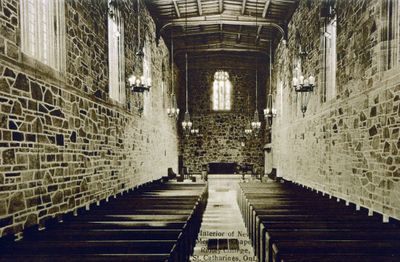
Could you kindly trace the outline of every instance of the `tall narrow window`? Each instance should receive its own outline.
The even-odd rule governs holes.
[[[63,70],[65,61],[64,52],[65,47],[64,38],[65,17],[64,16],[64,1],[62,0],[53,1],[43,0],[20,0],[21,22],[21,44],[22,52],[53,68],[57,70]]]
[[[383,54],[382,58],[383,70],[388,70],[395,67],[399,64],[399,35],[399,5],[398,0],[382,0],[382,7],[381,11],[383,26],[382,25],[381,37],[383,46],[382,50]]]
[[[326,41],[326,100],[328,101],[336,97],[336,75],[337,59],[336,44],[337,32],[336,34],[337,22],[335,15],[329,22],[326,27],[325,37]]]
[[[327,17],[324,24],[323,32],[321,36],[321,49],[323,50],[322,55],[322,63],[323,67],[321,80],[321,102],[325,102],[335,98],[336,96],[336,80],[337,58],[336,44],[337,40],[337,23],[336,14],[331,17]]]
[[[122,14],[118,8],[110,4],[109,8],[110,10],[108,18],[108,45],[109,67],[109,94],[111,98],[119,102],[123,103],[125,99],[125,86],[124,73],[125,69],[124,56],[124,36],[123,19]]]
[[[225,71],[218,71],[214,74],[213,91],[213,110],[216,111],[230,110],[231,108],[231,84],[230,82],[228,73]]]
[[[151,84],[151,73],[152,75],[151,68],[151,49],[149,45],[149,40],[146,39],[145,44],[143,48],[144,57],[143,60],[143,74],[146,84],[150,86]]]
[[[145,43],[144,41],[143,54],[144,54],[143,61],[143,75],[145,84],[150,86],[151,84],[151,73],[152,75],[151,68],[151,50],[150,41],[146,38]],[[148,114],[149,111],[151,106],[151,96],[148,92],[144,92],[144,115]]]
[[[293,66],[293,78],[300,79],[300,78],[302,75],[302,60],[300,56],[300,55],[294,57]],[[296,115],[300,112],[301,112],[301,105],[300,101],[298,104],[298,96],[295,92],[295,95],[290,99],[293,99],[293,103],[289,103],[294,106],[292,106],[292,111],[293,109],[295,110],[293,114]],[[298,42],[300,41],[298,40],[297,40]],[[298,37],[297,39],[299,39]]]

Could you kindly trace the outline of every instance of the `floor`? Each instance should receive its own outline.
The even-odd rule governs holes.
[[[253,255],[253,250],[236,200],[237,190],[237,186],[241,178],[236,175],[209,175],[208,179],[209,183],[209,194],[208,203],[203,218],[200,231],[193,255],[190,262],[201,261],[258,261]]]

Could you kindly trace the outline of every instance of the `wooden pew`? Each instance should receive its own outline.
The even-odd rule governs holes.
[[[387,241],[353,240],[346,241],[346,240],[315,240],[311,241],[277,241],[272,245],[273,253],[273,262],[280,262],[286,260],[281,256],[291,256],[291,254],[297,254],[301,257],[305,254],[310,254],[314,256],[318,255],[320,257],[320,261],[324,261],[326,257],[337,258],[337,261],[345,261],[341,258],[344,254],[348,257],[365,257],[371,255],[378,257],[381,255],[386,256],[390,256],[400,258],[400,241],[395,241],[391,240]],[[377,261],[386,261],[377,259]],[[353,261],[352,259],[347,261]]]
[[[193,249],[200,228],[201,220],[207,201],[208,189],[206,184],[165,184],[157,182],[146,186],[117,198],[102,202],[100,206],[91,205],[90,211],[80,211],[78,216],[71,214],[64,216],[62,224],[53,219],[46,224],[46,230],[40,232],[33,229],[27,230],[23,240],[15,243],[7,242],[0,244],[0,261],[143,261],[187,261]]]
[[[290,230],[292,231],[270,230],[265,233],[265,253],[262,257],[269,256],[268,261],[272,261],[272,254],[268,251],[273,250],[273,243],[280,241],[291,241],[295,240],[296,241],[300,240],[305,242],[317,240],[323,240],[354,241],[359,240],[370,241],[374,242],[379,241],[400,241],[400,230],[390,230],[386,231],[378,230],[374,230],[368,229],[364,230],[356,228],[347,230],[339,229],[334,231],[318,230],[309,231],[309,230],[296,231]],[[290,257],[292,255],[285,254],[284,256]],[[305,254],[300,255],[296,256],[298,258]],[[320,261],[322,256],[319,256]],[[375,260],[378,261],[384,261],[382,260]]]
[[[381,217],[373,216],[367,216],[366,210],[356,211],[354,206],[346,206],[341,202],[309,191],[296,185],[276,183],[269,184],[253,183],[242,183],[237,197],[240,208],[259,261],[278,261],[282,262],[295,261],[394,261],[400,257],[400,230],[398,224],[382,224]],[[341,258],[341,254],[345,256],[348,260]],[[367,256],[375,258],[366,260]]]

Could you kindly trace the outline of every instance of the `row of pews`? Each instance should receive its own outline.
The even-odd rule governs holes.
[[[35,229],[25,232],[22,241],[13,241],[3,240],[0,244],[0,261],[178,261],[188,261],[193,250],[200,226],[208,195],[207,185],[203,183],[179,183],[157,181],[116,198],[90,208],[90,211],[83,211],[78,215],[70,214],[65,216],[59,221],[50,221],[42,231]]]
[[[278,182],[266,183],[249,182],[239,184],[238,203],[257,257],[258,261],[279,262],[293,262],[305,261],[310,262],[335,261],[367,262],[372,261],[381,262],[385,261],[389,262],[400,261],[400,227],[397,221],[382,222],[382,216],[370,214],[367,209],[360,209],[351,204],[346,204],[342,201],[325,196],[289,182],[282,183]]]

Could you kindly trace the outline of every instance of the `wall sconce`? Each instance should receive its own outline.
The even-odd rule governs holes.
[[[302,74],[299,78],[300,79],[294,78],[293,79],[293,85],[295,89],[296,93],[300,94],[301,98],[301,110],[303,114],[303,118],[305,115],[305,113],[307,109],[308,103],[315,86],[315,77],[311,76],[307,79],[306,80]]]
[[[145,91],[150,91],[151,85],[150,79],[149,78],[146,82],[144,76],[138,77],[131,75],[128,80],[132,92],[138,92],[142,93]]]

